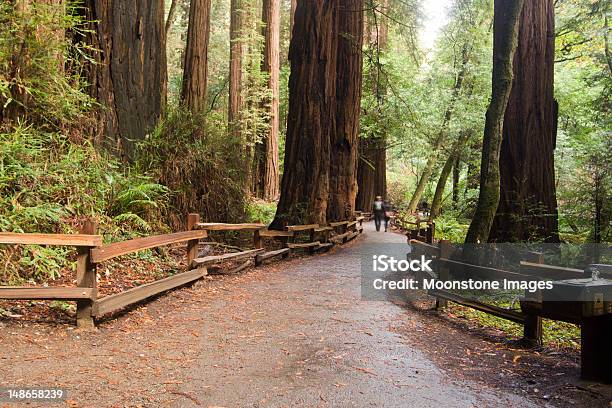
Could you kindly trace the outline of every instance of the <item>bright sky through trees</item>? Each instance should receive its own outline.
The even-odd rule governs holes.
[[[432,48],[439,33],[439,31],[447,22],[447,18],[448,8],[451,4],[451,0],[427,0],[423,2],[424,20],[420,38],[422,46],[428,49]]]

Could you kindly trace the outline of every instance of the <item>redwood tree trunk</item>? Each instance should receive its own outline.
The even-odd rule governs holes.
[[[210,27],[210,16],[211,0],[191,0],[190,7],[188,31],[185,52],[182,93],[181,94],[181,99],[185,107],[193,113],[202,113],[205,109],[207,92],[208,58],[208,50]]]
[[[155,128],[163,112],[166,102],[167,78],[164,21],[164,0],[145,0],[123,1],[101,0],[85,0],[84,10],[87,20],[91,22],[91,32],[87,33],[87,43],[95,50],[92,57],[97,63],[88,67],[91,94],[101,103],[100,125],[103,129],[104,143],[128,160],[133,158],[135,143],[141,140]]]
[[[281,195],[276,215],[270,228],[279,229],[288,224],[311,223],[325,224],[329,196],[330,142],[335,132],[336,114],[336,96],[337,44],[338,27],[336,15],[337,11],[337,0],[302,0],[297,3],[293,34],[290,46],[289,57],[291,65],[291,73],[289,81],[289,107],[285,154],[285,166],[281,186]]]
[[[243,42],[241,38],[242,32],[242,4],[241,0],[231,0],[230,9],[230,52],[229,75],[229,87],[228,118],[229,130],[233,136],[240,137],[240,114],[242,107],[242,98],[241,94],[242,88],[242,68]]]
[[[376,172],[376,153],[377,151],[374,145],[377,139],[360,138],[359,143],[359,153],[357,177],[358,185],[358,190],[356,200],[356,209],[363,211],[370,211],[370,207],[376,195],[377,195],[375,186]]]
[[[518,46],[514,59],[514,79],[504,120],[503,140],[501,148],[500,162],[501,191],[499,204],[489,240],[501,242],[524,241],[530,239],[542,239],[548,242],[558,242],[558,218],[555,183],[554,152],[556,141],[557,105],[554,99],[554,9],[553,0],[533,0],[525,2],[521,17]]]
[[[465,243],[485,243],[489,235],[500,196],[500,184],[499,161],[505,114],[512,86],[513,70],[513,59],[517,47],[520,16],[524,0],[495,0],[494,7],[494,34],[493,55],[492,94],[490,103],[486,113],[481,164],[480,189],[477,207],[466,237]],[[479,254],[473,253],[467,253],[467,261],[473,260]]]
[[[386,197],[387,191],[386,168],[387,139],[385,135],[364,135],[359,142],[358,179],[358,189],[356,201],[356,210],[369,211],[376,195]],[[371,68],[372,86],[371,92],[376,96],[378,109],[382,109],[386,101],[387,88],[382,73],[380,58],[387,48],[388,42],[388,23],[386,15],[389,8],[388,0],[383,0],[366,16],[365,27],[365,34],[370,52],[377,58]]]
[[[327,211],[327,221],[340,221],[349,219],[353,216],[357,191],[357,169],[359,124],[362,80],[363,12],[363,0],[343,0],[340,4],[337,18],[339,19],[337,73],[337,82],[336,96],[337,100],[336,131],[331,140],[330,166],[330,193]]]
[[[269,128],[264,137],[261,161],[262,167],[260,174],[256,175],[260,184],[259,189],[262,193],[263,198],[267,200],[273,200],[277,198],[279,193],[279,105],[280,49],[280,0],[263,0],[264,47],[264,54],[262,71],[268,73],[268,87],[270,94],[270,98],[265,104],[269,118]]]

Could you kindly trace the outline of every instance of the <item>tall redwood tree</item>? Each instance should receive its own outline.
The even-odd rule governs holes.
[[[91,31],[86,33],[86,41],[91,47],[95,63],[88,66],[89,73],[90,93],[101,103],[101,112],[99,116],[101,137],[97,142],[109,146],[120,155],[129,160],[133,158],[135,143],[143,138],[155,128],[165,108],[167,93],[167,74],[164,17],[164,0],[145,0],[123,1],[101,0],[85,0],[84,5],[81,9],[91,26]]]
[[[201,113],[205,108],[207,91],[208,63],[208,49],[210,29],[210,20],[211,0],[191,0],[190,4],[189,21],[185,54],[183,78],[183,84],[181,96],[181,100],[186,107],[194,113]]]
[[[489,240],[501,242],[523,241],[530,239],[542,239],[549,242],[558,242],[558,216],[555,183],[554,156],[557,128],[557,104],[554,98],[554,43],[555,37],[553,0],[532,0],[525,2],[521,17],[518,46],[514,59],[514,78],[504,122],[503,137],[500,156],[500,200]]]
[[[335,131],[336,115],[336,94],[337,42],[338,24],[336,16],[338,0],[302,0],[297,3],[294,21],[293,34],[290,45],[289,56],[291,71],[289,82],[289,106],[284,166],[284,171],[281,184],[281,194],[275,218],[270,227],[274,229],[281,229],[288,224],[315,223],[325,224],[329,192],[330,141]]]
[[[330,192],[327,210],[327,221],[338,221],[350,219],[354,214],[357,191],[357,182],[359,119],[360,115],[363,59],[362,51],[363,43],[363,0],[344,0],[340,2],[338,16],[339,20],[336,100],[337,99],[336,130],[331,139],[330,174]]]
[[[268,89],[270,93],[270,98],[264,102],[269,118],[269,126],[263,138],[263,143],[257,153],[260,168],[256,178],[258,184],[257,189],[262,197],[267,200],[277,199],[279,192],[279,124],[280,56],[280,0],[263,0],[262,16],[264,40],[264,57],[262,63],[262,71],[268,74]]]

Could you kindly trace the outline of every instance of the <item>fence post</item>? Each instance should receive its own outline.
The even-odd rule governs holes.
[[[78,287],[93,288],[93,298],[97,297],[97,288],[96,265],[91,262],[90,252],[90,248],[86,247],[77,247],[78,254],[77,259],[77,264],[76,281]],[[92,314],[93,304],[93,299],[85,299],[77,301],[77,327],[85,329],[92,329],[95,327]],[[80,233],[94,236],[97,232],[97,223],[90,220],[86,220],[81,227]]]
[[[428,228],[426,234],[426,241],[428,244],[432,244],[434,243],[435,231],[435,224],[434,222],[430,222],[429,224],[428,222]]]
[[[254,230],[253,242],[254,248],[255,249],[259,249],[263,248],[263,245],[262,240],[260,234],[260,230]]]
[[[451,254],[452,248],[451,244],[449,240],[439,240],[439,252],[438,259],[444,258],[448,260]],[[449,279],[449,270],[447,265],[439,264],[438,269],[438,280],[444,281]],[[448,305],[448,300],[440,298],[436,298],[436,310],[440,310],[445,309]]]
[[[531,346],[538,346],[542,345],[542,319],[539,315],[532,313],[528,312],[525,317],[524,328],[523,341]],[[540,254],[535,255],[533,259],[534,263],[543,264],[544,262],[544,258],[543,253],[538,253]]]
[[[187,270],[190,270],[193,261],[198,255],[199,243],[199,239],[194,239],[196,240],[191,240],[187,242]],[[200,222],[200,215],[197,213],[190,213],[187,218],[187,222],[186,224],[187,230],[193,230],[196,224]]]

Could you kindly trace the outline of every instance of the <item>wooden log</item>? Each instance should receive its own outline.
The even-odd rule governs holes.
[[[191,265],[193,260],[198,257],[199,245],[199,239],[195,239],[187,241],[187,265]],[[196,213],[188,214],[186,225],[188,231],[194,230],[195,226],[200,222],[200,215]]]
[[[530,312],[532,313],[525,313],[525,318],[523,332],[523,341],[529,345],[533,347],[542,345],[543,338],[543,334],[542,319],[538,313]],[[538,254],[541,255],[534,259],[543,264],[544,259],[543,254]],[[525,295],[529,295],[529,291],[525,291]],[[522,304],[521,307],[522,310]]]
[[[341,243],[345,242],[345,241],[351,233],[349,232],[345,232],[345,233],[333,236],[334,237],[330,238],[330,241],[336,243]]]
[[[253,246],[255,249],[259,249],[263,248],[263,244],[262,239],[260,234],[260,230],[254,230],[253,241]]]
[[[196,229],[211,231],[225,231],[248,230],[256,230],[265,229],[266,227],[263,223],[245,223],[239,224],[217,223],[196,223]]]
[[[347,241],[351,241],[352,240],[358,236],[360,235],[360,233],[356,231],[354,232],[349,232],[349,234],[346,239]]]
[[[69,246],[82,247],[96,247],[102,245],[102,238],[100,235],[90,234],[49,234],[27,233],[20,233],[2,232],[0,235],[0,244],[12,244],[35,245]]]
[[[287,226],[287,230],[290,231],[297,232],[313,230],[314,229],[319,228],[319,224],[310,224],[306,225],[295,225]]]
[[[224,254],[222,255],[208,256],[194,259],[190,267],[195,268],[212,265],[220,262],[233,260],[237,260],[251,257],[255,257],[255,256],[266,251],[263,249],[255,249],[241,252]]]
[[[450,257],[451,251],[451,245],[450,241],[446,240],[441,240],[439,246],[438,259],[443,258]],[[445,281],[449,279],[449,269],[445,264],[441,264],[438,268],[438,280]],[[448,306],[448,302],[446,297],[437,296],[436,301],[436,310],[443,310]]]
[[[581,278],[585,277],[583,270],[549,265],[522,261],[520,264],[520,270],[521,274],[542,279],[548,279],[559,280]]]
[[[334,246],[334,244],[332,243],[322,243],[315,249],[319,250],[324,249],[328,249]]]
[[[520,324],[524,324],[525,316],[523,313],[498,307],[467,298],[457,294],[442,290],[436,290],[434,291],[430,291],[430,295],[435,296],[446,301],[451,301],[501,318]]]
[[[287,231],[265,230],[260,230],[259,233],[260,237],[271,238],[289,237],[293,237],[295,232],[291,231]]]
[[[44,300],[64,300],[68,301],[79,300],[92,300],[96,298],[95,292],[94,288],[62,287],[26,287],[0,286],[0,299]]]
[[[93,312],[94,316],[98,317],[111,312],[115,311],[153,296],[197,280],[208,274],[205,268],[201,268],[182,273],[130,289],[124,292],[99,299],[94,303]]]
[[[266,252],[265,253],[256,255],[255,260],[255,265],[258,266],[262,264],[264,260],[270,259],[277,256],[283,256],[289,253],[292,250],[289,248],[283,248],[278,250]]]
[[[82,288],[91,288],[94,295],[96,297],[97,287],[96,265],[92,259],[91,251],[89,247],[78,247],[76,278],[77,287]],[[95,328],[92,311],[93,305],[93,299],[77,300],[77,327],[89,330]],[[95,235],[97,231],[97,224],[90,220],[84,222],[81,228],[81,233],[88,235]]]
[[[326,227],[328,226],[324,227],[315,228],[314,231],[318,233],[321,232],[329,231],[333,231],[335,229],[332,227]]]
[[[350,222],[348,221],[342,221],[338,222],[333,222],[329,223],[330,226],[334,228],[341,227],[341,226],[345,226]]]
[[[153,236],[125,241],[106,245],[92,250],[92,258],[94,263],[99,263],[112,258],[137,252],[148,249],[171,244],[202,239],[207,237],[207,232],[203,230],[194,230],[190,231],[186,231],[169,234]]]
[[[535,280],[539,279],[525,274],[488,267],[485,267],[443,258],[439,258],[438,263],[454,270],[465,273],[464,274],[473,278],[494,279],[526,280]]]
[[[315,247],[316,247],[322,244],[318,241],[314,241],[316,242],[300,243],[289,243],[288,242],[287,247],[291,249],[303,249]]]

